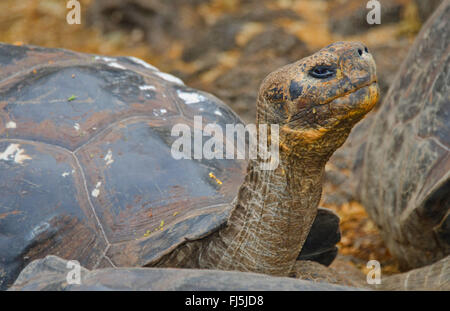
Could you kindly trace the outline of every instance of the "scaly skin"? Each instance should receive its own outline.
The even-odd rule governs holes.
[[[450,256],[448,256],[430,265],[400,274],[387,277],[381,279],[381,284],[377,285],[376,288],[382,290],[412,290],[416,291],[420,290],[435,291],[439,290],[446,291],[450,291]]]
[[[257,124],[280,124],[280,164],[274,171],[265,171],[260,169],[260,159],[250,161],[247,175],[234,203],[234,208],[226,226],[213,234],[198,241],[187,242],[162,259],[157,266],[169,266],[246,271],[285,276],[291,272],[316,214],[322,191],[322,181],[325,165],[332,153],[343,144],[354,125],[364,117],[378,101],[379,91],[376,81],[376,72],[374,60],[361,43],[338,42],[323,49],[311,56],[283,67],[267,76],[261,85],[257,106]],[[310,71],[320,65],[325,66],[335,72],[329,78],[321,79],[310,75]]]

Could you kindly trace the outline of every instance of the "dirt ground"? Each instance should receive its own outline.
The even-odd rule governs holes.
[[[260,80],[270,71],[282,65],[303,57],[334,41],[345,40],[359,40],[369,46],[377,61],[381,89],[384,94],[394,78],[399,65],[423,22],[422,12],[414,0],[381,1],[383,6],[383,20],[381,25],[370,27],[360,21],[361,14],[366,14],[366,1],[344,0],[295,0],[253,1],[225,0],[153,1],[121,1],[81,0],[82,16],[82,25],[69,25],[66,21],[66,0],[1,0],[0,5],[0,42],[64,48],[84,52],[114,56],[125,55],[139,57],[163,70],[180,76],[188,85],[211,92],[226,102],[248,122],[254,121],[254,104]],[[397,263],[386,248],[375,225],[368,217],[363,207],[350,195],[344,196],[338,188],[339,182],[332,181],[349,175],[345,168],[338,168],[332,163],[327,166],[328,178],[321,205],[335,210],[341,218],[342,239],[339,244],[341,260],[351,263],[364,272],[367,260],[376,259],[381,263],[383,272],[389,274],[398,272]]]

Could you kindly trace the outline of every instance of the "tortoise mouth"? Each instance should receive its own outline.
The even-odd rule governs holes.
[[[378,81],[374,80],[370,82],[362,85],[356,88],[349,92],[342,95],[331,100],[327,103],[331,110],[335,110],[336,108],[339,112],[340,108],[344,108],[344,111],[350,115],[363,113],[364,114],[370,111],[375,105],[378,101],[379,97],[379,87],[377,82]]]
[[[377,94],[376,99],[378,99],[379,88],[378,87],[377,79],[374,79],[357,87],[343,94],[341,94],[323,103],[319,103],[318,106],[323,105],[330,104],[337,101],[350,98],[351,96],[355,94],[360,94],[364,92],[362,91],[368,91],[369,95],[373,96],[374,95],[375,95],[373,91],[376,91]]]

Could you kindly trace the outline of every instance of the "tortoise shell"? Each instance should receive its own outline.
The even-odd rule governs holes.
[[[369,133],[365,150],[361,187],[361,198],[370,215],[378,224],[390,250],[405,268],[418,267],[434,262],[450,254],[450,90],[449,86],[450,76],[450,35],[448,31],[450,24],[450,3],[444,2],[422,29],[403,64],[380,109],[377,113]]]
[[[200,269],[147,268],[110,268],[90,270],[80,267],[80,284],[67,284],[67,273],[71,271],[68,267],[68,262],[56,256],[50,255],[32,262],[24,268],[15,282],[8,290],[13,291],[34,291],[38,290],[53,291],[115,291],[119,290],[132,291],[225,291],[246,291],[250,290],[271,291],[275,290],[279,291],[344,290],[359,290],[358,288],[337,284],[333,284],[322,282],[315,282],[287,277],[280,277],[248,272],[228,271]]]
[[[175,124],[187,124],[193,132],[193,116],[200,115],[204,124],[213,123],[220,125],[225,133],[225,124],[242,124],[241,119],[227,106],[213,95],[186,87],[181,80],[133,57],[111,58],[56,49],[0,44],[0,189],[0,288],[4,288],[13,282],[23,267],[30,261],[52,254],[66,259],[77,260],[87,269],[121,266],[143,266],[157,259],[187,240],[201,238],[216,230],[226,222],[232,207],[232,203],[245,176],[247,161],[219,159],[174,159],[171,154],[171,145],[179,136],[171,136],[171,130]],[[340,240],[337,217],[332,213],[321,211],[324,225],[314,225],[320,228],[312,245],[313,251],[309,252],[311,241],[306,244],[304,254],[308,260],[319,254],[329,264],[336,255],[335,243]]]
[[[227,212],[221,208],[232,201],[244,177],[246,166],[246,160],[175,160],[171,155],[171,146],[176,137],[171,135],[172,126],[179,123],[193,126],[193,115],[202,115],[204,123],[233,124],[242,122],[232,110],[212,95],[188,88],[178,79],[134,58],[108,58],[54,49],[0,45],[0,177],[0,239],[1,267],[0,275],[20,269],[29,261],[49,253],[78,260],[86,267],[104,267],[116,265],[141,265],[145,260],[185,238],[194,238],[207,233],[226,220]],[[139,248],[140,252],[121,253],[124,243],[130,249]],[[184,226],[165,230],[181,220]],[[199,214],[186,220],[186,215],[194,210]],[[145,239],[158,232],[159,239]]]

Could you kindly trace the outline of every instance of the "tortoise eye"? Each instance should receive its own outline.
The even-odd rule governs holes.
[[[309,71],[309,75],[315,78],[320,79],[325,79],[334,76],[336,73],[336,69],[333,67],[324,65],[320,65],[313,68]]]

